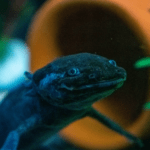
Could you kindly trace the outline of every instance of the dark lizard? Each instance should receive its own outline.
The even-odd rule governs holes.
[[[12,150],[19,149],[36,149],[37,146],[41,146],[44,141],[49,138],[63,128],[76,120],[80,119],[84,117],[89,116],[98,120],[109,128],[115,131],[124,136],[130,141],[136,143],[140,147],[144,146],[143,145],[140,139],[131,134],[126,131],[121,127],[110,119],[98,112],[92,108],[92,104],[97,101],[110,95],[115,91],[122,86],[127,77],[126,71],[122,68],[117,66],[116,62],[100,56],[93,54],[85,53],[75,54],[76,55],[65,56],[57,59],[46,66],[38,70],[33,74],[26,72],[25,74],[28,79],[25,83],[13,91],[4,99],[0,105],[0,147],[3,146],[2,150],[7,150],[7,148],[12,146]]]

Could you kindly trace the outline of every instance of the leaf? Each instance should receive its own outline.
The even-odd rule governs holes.
[[[147,58],[143,58],[135,62],[134,67],[137,68],[137,69],[150,67],[150,57],[145,57]]]
[[[143,109],[150,109],[150,102],[148,102],[144,104]]]

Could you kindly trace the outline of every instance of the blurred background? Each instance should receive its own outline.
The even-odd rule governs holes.
[[[0,9],[0,101],[5,97],[10,90],[14,88],[20,84],[25,80],[24,76],[24,72],[26,71],[30,71],[31,70],[30,65],[31,65],[30,56],[31,53],[29,49],[26,44],[26,37],[28,29],[29,26],[33,17],[36,12],[42,5],[47,0],[1,0]],[[81,149],[67,142],[58,135],[53,135],[55,136],[51,139],[50,139],[46,147],[45,148],[41,148],[39,149],[48,150],[48,149],[55,150],[77,150]],[[143,9],[141,10],[145,13],[142,14],[141,13],[141,18],[144,18],[146,24],[149,19],[144,17],[144,14],[149,14],[149,16],[147,17],[150,17],[150,4],[148,5],[141,5],[141,1],[139,0],[134,1],[130,3],[127,2],[127,5],[133,5],[136,3],[135,7],[138,9]],[[144,141],[145,145],[144,149],[149,147],[149,139],[148,139]],[[142,3],[146,2],[147,4],[147,0],[143,0]],[[132,150],[136,149],[135,147],[131,147]],[[146,64],[149,60],[145,62]],[[123,0],[121,1],[125,1],[127,0]],[[149,65],[146,66],[149,67]]]
[[[45,1],[46,0],[11,0],[13,1],[5,0],[1,0],[0,11],[0,93],[1,91],[0,97],[2,98],[7,92],[7,90],[9,90],[24,81],[24,71],[29,71],[30,63],[30,53],[27,47],[26,42],[26,35],[28,27],[31,21],[33,16],[37,10]]]

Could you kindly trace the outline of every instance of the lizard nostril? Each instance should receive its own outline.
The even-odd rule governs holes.
[[[122,70],[118,69],[116,72],[116,74],[120,76],[121,78],[125,78],[126,76],[126,72]]]
[[[89,79],[93,79],[97,76],[94,74],[90,74],[89,77]]]

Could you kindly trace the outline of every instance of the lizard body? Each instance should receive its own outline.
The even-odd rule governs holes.
[[[10,93],[3,101],[0,105],[0,148],[4,144],[2,150],[6,150],[4,147],[8,144],[14,134],[17,135],[19,143],[18,149],[30,149],[36,149],[37,143],[41,143],[38,146],[45,140],[53,135],[66,126],[74,121],[82,118],[86,116],[90,116],[98,120],[104,124],[108,127],[125,136],[132,142],[134,142],[141,147],[142,143],[139,139],[127,132],[122,128],[111,120],[96,111],[92,108],[92,104],[97,101],[112,94],[116,90],[121,87],[126,79],[126,71],[122,68],[117,66],[116,62],[100,56],[94,54],[84,53],[77,54],[63,57],[57,59],[51,63],[44,67],[36,71],[33,75],[29,73],[24,73],[29,80],[22,85],[18,88]],[[14,133],[10,136],[9,133]],[[8,137],[6,141],[7,135]]]

